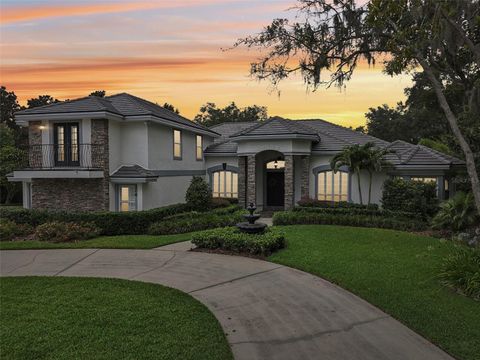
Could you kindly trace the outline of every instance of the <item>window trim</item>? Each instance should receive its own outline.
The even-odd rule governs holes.
[[[178,129],[173,129],[172,135],[173,151],[173,159],[176,160],[182,160],[183,156],[183,134],[182,130]],[[175,145],[178,144],[179,144],[180,148],[180,156],[176,156],[175,153]],[[175,142],[175,133],[177,130],[180,134],[180,142],[178,143]]]
[[[203,161],[204,154],[203,151],[203,136],[198,134],[195,134],[195,157],[197,161]],[[198,151],[199,147],[201,153],[200,157],[198,157]],[[199,146],[198,141],[200,138],[200,146]]]
[[[329,171],[333,172],[332,168],[328,165],[322,165],[316,167],[312,169],[312,171],[314,175],[314,182],[315,186],[314,193],[315,199],[318,199],[318,185],[319,187],[318,179],[318,175],[325,172]],[[346,166],[343,166],[339,168],[337,172],[339,172],[346,173],[348,177],[347,198],[347,202],[352,202],[352,174]],[[332,197],[332,200],[325,200],[323,201],[335,202]]]

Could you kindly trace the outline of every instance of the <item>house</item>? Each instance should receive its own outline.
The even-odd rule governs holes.
[[[100,210],[123,211],[144,210],[184,201],[185,192],[193,176],[203,176],[209,182],[214,197],[238,198],[241,206],[253,202],[260,209],[290,209],[301,197],[311,197],[327,201],[342,201],[359,202],[357,177],[344,168],[335,174],[329,167],[330,158],[347,145],[374,142],[378,147],[389,148],[393,152],[386,156],[393,166],[387,170],[373,174],[372,202],[380,203],[383,182],[389,177],[397,176],[436,183],[439,198],[445,198],[453,191],[450,179],[457,170],[464,167],[463,161],[420,145],[413,145],[402,141],[388,142],[321,120],[291,120],[275,117],[263,122],[247,122],[225,123],[208,129],[149,101],[124,93],[103,98],[92,96],[16,112],[16,123],[28,127],[29,137],[28,167],[13,172],[9,180],[23,182],[24,207],[69,210]],[[368,175],[361,174],[363,194],[368,193]]]

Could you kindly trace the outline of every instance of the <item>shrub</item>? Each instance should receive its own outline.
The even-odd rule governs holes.
[[[201,177],[194,176],[186,192],[185,198],[187,205],[191,208],[195,210],[200,210],[200,211],[209,209],[211,207],[212,197],[211,190],[209,186],[203,178]]]
[[[0,241],[6,241],[14,239],[16,237],[29,235],[29,234],[33,233],[33,228],[26,224],[17,224],[9,219],[0,218]]]
[[[378,205],[376,204],[365,205],[343,201],[341,202],[324,201],[311,198],[303,198],[297,202],[298,206],[302,207],[325,208],[345,208],[368,209],[378,209]]]
[[[480,300],[480,248],[475,249],[463,247],[459,247],[450,255],[444,261],[439,277],[443,284],[459,292],[476,300]]]
[[[436,193],[436,185],[433,183],[426,183],[418,181],[412,181],[399,178],[395,178],[391,179],[387,179],[384,183],[383,188],[382,205],[385,210],[412,212],[417,214],[423,218],[427,218],[432,216],[438,211],[438,201]]]
[[[426,229],[427,225],[424,222],[411,219],[401,219],[393,217],[374,216],[364,215],[356,215],[308,212],[296,211],[276,212],[273,217],[273,225],[311,224],[342,225],[348,226],[369,227],[387,228],[408,231],[418,231]]]
[[[181,214],[178,216],[167,218],[161,221],[153,223],[149,228],[148,233],[154,235],[162,235],[183,233],[220,227],[232,226],[244,219],[243,216],[244,212],[243,210],[239,210],[237,206],[233,206],[233,207],[217,209],[213,211],[205,213],[191,213]]]
[[[68,223],[55,221],[45,223],[38,226],[35,231],[35,238],[40,241],[59,242],[65,242],[79,240],[83,240],[95,237],[99,235],[100,231],[93,223]]]
[[[237,228],[233,227],[209,230],[193,235],[191,242],[200,248],[209,249],[218,249],[240,253],[246,253],[256,255],[267,256],[276,250],[283,248],[285,245],[285,238],[283,233],[273,229],[266,229],[264,233],[260,234],[248,234],[240,232]]]
[[[354,207],[350,208],[343,208],[341,207],[337,208],[333,207],[329,208],[315,207],[295,207],[293,211],[305,212],[316,213],[333,214],[344,215],[363,215],[376,216],[389,217],[409,219],[415,219],[419,216],[414,213],[402,211],[396,211],[374,208],[358,208]]]
[[[27,224],[35,227],[46,222],[77,222],[75,223],[89,222],[94,223],[97,227],[101,229],[101,234],[106,235],[139,234],[146,234],[151,223],[164,219],[162,218],[190,210],[189,206],[185,204],[176,204],[149,210],[132,212],[71,212],[23,209],[10,209],[0,208],[0,217],[10,220],[18,224]]]
[[[228,200],[230,199],[224,198],[212,198],[211,204],[212,208],[218,208],[227,207],[231,205],[233,203]]]
[[[461,231],[473,225],[478,221],[476,209],[474,204],[473,193],[458,192],[453,198],[443,202],[440,206],[440,210],[439,211],[432,220],[432,227],[435,229],[447,229],[453,231]]]

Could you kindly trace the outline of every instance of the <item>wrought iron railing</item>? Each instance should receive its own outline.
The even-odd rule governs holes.
[[[39,145],[30,145],[28,148],[28,167],[34,169],[69,168],[103,168],[106,163],[106,158],[108,158],[108,154],[105,154],[105,146],[102,144],[43,144]]]

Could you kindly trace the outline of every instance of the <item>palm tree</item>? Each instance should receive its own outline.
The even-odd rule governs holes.
[[[366,170],[369,174],[369,184],[368,203],[370,206],[371,200],[371,194],[373,174],[376,171],[381,171],[390,165],[384,158],[385,155],[391,152],[390,150],[377,148],[373,142],[368,142],[363,145],[356,144],[344,147],[342,151],[334,156],[331,160],[330,165],[335,173],[343,166],[347,167],[357,175],[358,183],[357,181],[360,203],[363,204],[363,199],[361,187],[361,170]]]
[[[358,189],[359,193],[360,203],[363,204],[363,200],[361,188],[361,181],[360,172],[364,165],[365,159],[365,152],[364,147],[358,144],[353,145],[344,147],[341,152],[337,154],[330,160],[330,165],[335,174],[343,165],[347,167],[357,175],[358,181]]]
[[[365,156],[364,161],[361,167],[366,170],[369,174],[369,184],[368,201],[368,205],[372,204],[371,203],[371,195],[373,172],[379,172],[391,166],[391,164],[385,159],[385,155],[391,153],[392,151],[388,149],[377,148],[374,143],[370,142],[365,144],[362,148],[365,153],[364,156]]]

